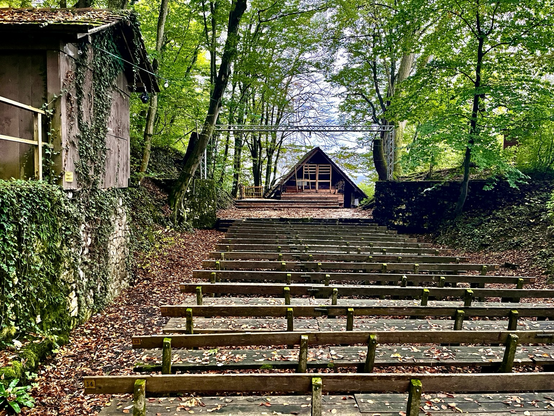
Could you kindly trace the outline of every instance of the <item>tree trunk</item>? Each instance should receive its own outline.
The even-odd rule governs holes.
[[[210,98],[210,103],[203,127],[196,143],[189,142],[184,163],[183,169],[171,193],[170,202],[176,219],[180,217],[179,208],[185,194],[191,183],[204,151],[214,130],[221,106],[221,102],[223,95],[228,83],[231,72],[231,67],[237,53],[237,46],[239,38],[238,31],[241,18],[245,11],[247,4],[247,0],[234,0],[230,13],[227,36],[217,78]]]
[[[405,121],[401,121],[395,131],[394,161],[393,174],[395,178],[399,177],[402,173],[401,166],[399,162],[401,155],[401,151],[403,143],[403,139],[406,123]],[[397,75],[396,83],[396,87],[402,83],[409,76],[414,64],[415,56],[414,52],[409,54],[404,54],[401,60]]]
[[[139,172],[139,182],[143,179],[146,173],[148,166],[151,152],[152,140],[154,133],[155,122],[158,106],[158,98],[157,93],[153,92],[150,98],[150,101],[144,134],[144,143],[143,155]],[[158,20],[157,33],[156,48],[157,56],[160,57],[162,48],[165,29],[165,25],[169,8],[169,0],[162,0],[160,7],[160,11]],[[157,72],[158,63],[158,59],[156,58],[153,63],[155,72]]]
[[[472,147],[474,145],[476,136],[479,134],[478,127],[478,119],[480,108],[480,102],[483,97],[482,93],[478,92],[481,85],[481,72],[484,56],[484,42],[485,38],[480,29],[479,20],[479,15],[477,15],[478,29],[478,45],[474,87],[475,87],[473,99],[472,114],[470,122],[469,137],[468,144],[467,144],[463,163],[464,175],[461,184],[460,194],[455,209],[454,214],[456,218],[460,216],[463,210],[468,193],[470,169]]]
[[[373,159],[375,168],[378,175],[378,180],[384,181],[387,180],[387,164],[385,159],[383,142],[383,138],[379,137],[374,139],[373,144]]]

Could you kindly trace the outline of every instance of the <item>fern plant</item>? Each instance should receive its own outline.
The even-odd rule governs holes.
[[[29,393],[31,386],[17,386],[19,379],[14,379],[9,384],[7,388],[0,381],[0,409],[7,408],[8,412],[21,413],[21,407],[27,407],[31,408],[34,407],[34,398]]]

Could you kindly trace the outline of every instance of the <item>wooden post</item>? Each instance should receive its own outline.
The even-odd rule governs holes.
[[[293,308],[287,308],[286,314],[287,324],[287,331],[294,331],[293,312]]]
[[[467,289],[465,292],[464,297],[464,307],[470,307],[473,300],[474,295],[472,290],[471,289]]]
[[[134,384],[133,395],[133,416],[146,416],[146,402],[145,398],[146,390],[146,379],[137,379]]]
[[[165,338],[163,339],[162,350],[162,374],[171,374],[172,353],[171,346],[171,338]]]
[[[322,416],[322,378],[318,377],[314,377],[312,380],[312,399],[311,416]]]
[[[301,335],[300,343],[299,360],[297,370],[298,373],[306,373],[307,371],[307,367],[308,345],[308,335]]]
[[[508,330],[517,330],[517,322],[519,314],[517,310],[511,310],[509,316]]]
[[[286,284],[289,285],[292,283],[292,276],[289,272],[286,276]]]
[[[216,281],[216,272],[211,272],[210,275],[210,283],[215,283]]]
[[[512,372],[513,365],[515,357],[517,347],[518,343],[518,336],[514,334],[509,334],[506,343],[505,351],[502,364],[501,364],[499,372],[504,373],[508,373]]]
[[[291,302],[290,289],[289,287],[286,287],[282,290],[284,291],[284,295],[285,305],[290,305]]]
[[[327,274],[326,273],[324,282],[325,286],[329,286],[330,280],[330,276],[331,275]]]
[[[455,314],[454,329],[455,330],[462,330],[463,328],[463,322],[465,314],[464,310],[457,310]]]
[[[409,394],[407,407],[406,416],[418,416],[420,412],[420,408],[422,389],[422,384],[420,380],[416,379],[411,379],[409,386]]]
[[[421,306],[427,306],[428,304],[429,293],[429,289],[425,288],[424,288],[422,292],[421,301]]]
[[[43,174],[42,163],[43,155],[42,124],[42,113],[35,113],[34,118],[34,138],[37,143],[36,154],[36,160],[35,164],[37,176],[38,181],[43,179]]]
[[[337,305],[338,299],[338,290],[337,288],[333,288],[332,293],[332,305]]]
[[[286,262],[281,262],[281,269],[282,271],[286,271]]]
[[[226,250],[227,252],[231,252],[232,250],[231,251],[231,246],[230,245],[226,245]]]
[[[223,252],[220,253],[220,258],[221,260],[225,260],[225,253]]]
[[[347,311],[347,319],[346,330],[349,331],[353,331],[354,313],[354,309],[352,308],[348,308]]]
[[[202,287],[201,286],[197,286],[196,289],[196,293],[197,305],[202,305],[203,303]]]
[[[415,274],[419,273],[419,264],[414,264],[413,270],[413,274],[414,272]]]
[[[406,275],[403,275],[401,281],[401,287],[406,287],[407,285],[408,279]]]
[[[193,334],[194,323],[193,322],[193,312],[191,308],[187,308],[185,312],[186,312],[186,326],[185,333],[189,334]]]
[[[368,342],[368,349],[366,359],[364,366],[364,371],[365,373],[369,373],[373,372],[376,352],[377,342],[376,335],[372,333],[369,337]]]

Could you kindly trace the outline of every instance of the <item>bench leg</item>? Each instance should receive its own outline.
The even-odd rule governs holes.
[[[322,379],[319,377],[313,377],[312,380],[312,397],[311,416],[322,416]]]
[[[407,407],[406,416],[418,416],[419,414],[421,399],[422,389],[422,385],[421,381],[416,379],[411,379],[409,387],[409,394]]]
[[[133,416],[146,416],[146,402],[145,398],[146,388],[146,380],[142,379],[137,379],[134,384],[133,407]]]

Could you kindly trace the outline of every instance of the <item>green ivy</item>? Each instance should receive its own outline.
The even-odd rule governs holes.
[[[0,331],[7,333],[13,333],[8,328],[13,328],[18,332],[62,332],[67,330],[71,324],[68,305],[69,288],[60,277],[76,267],[76,259],[72,252],[72,248],[79,240],[78,229],[74,225],[78,213],[60,188],[43,182],[28,182],[18,181],[0,181],[0,233],[3,237],[0,241]]]

